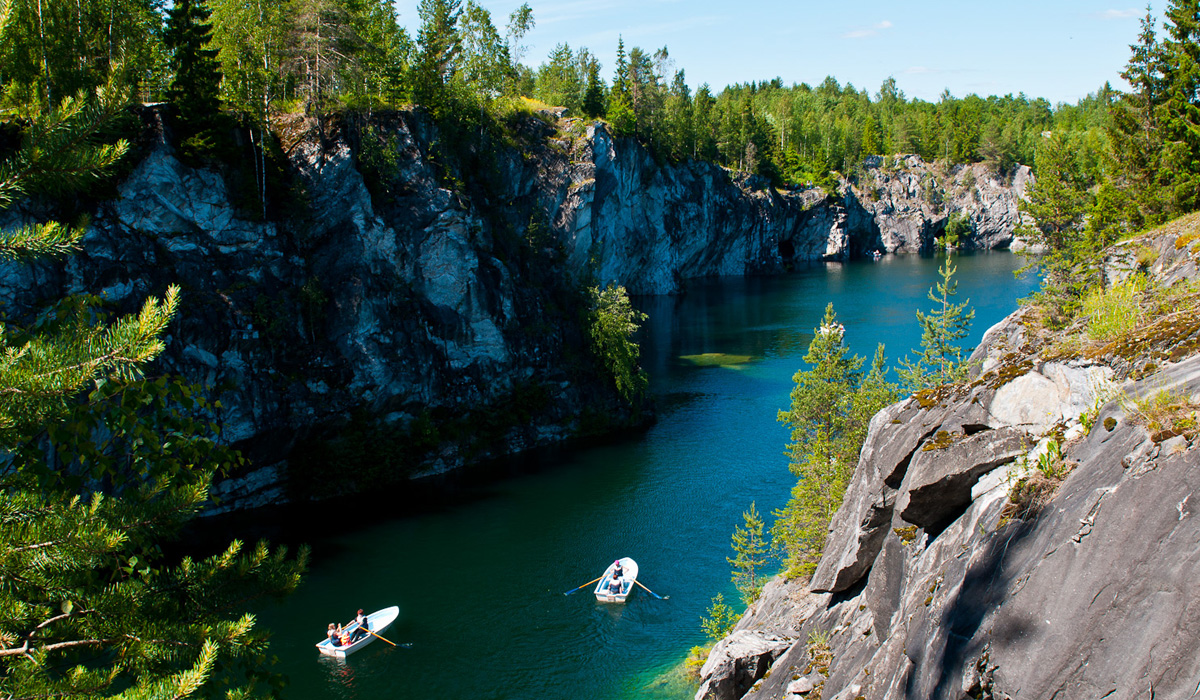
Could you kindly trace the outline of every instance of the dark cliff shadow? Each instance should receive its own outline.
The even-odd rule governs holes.
[[[962,696],[961,680],[964,662],[979,656],[988,643],[1011,641],[1021,638],[1028,631],[1026,625],[1010,624],[993,629],[986,642],[977,636],[985,619],[1009,597],[1009,591],[1019,572],[1014,565],[1015,555],[1022,542],[1036,531],[1038,517],[1013,522],[993,534],[986,546],[985,554],[964,574],[963,583],[957,594],[943,609],[939,622],[945,633],[945,644],[936,676],[937,682],[932,691],[927,694],[911,686],[920,674],[910,674],[906,696],[914,700],[932,698],[958,698]]]

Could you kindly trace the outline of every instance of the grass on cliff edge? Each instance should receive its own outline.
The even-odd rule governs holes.
[[[1200,352],[1200,280],[1191,278],[1166,286],[1149,274],[1157,262],[1164,268],[1200,261],[1200,216],[1199,212],[1184,216],[1118,243],[1107,251],[1106,256],[1129,272],[1126,277],[1104,288],[1094,288],[1088,291],[1075,318],[1057,333],[1047,335],[1043,360],[1085,358],[1110,364],[1122,377],[1139,379],[1155,372],[1162,362],[1177,362]]]

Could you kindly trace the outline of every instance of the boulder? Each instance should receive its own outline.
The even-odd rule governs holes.
[[[701,671],[702,683],[695,696],[695,700],[738,700],[768,671],[774,661],[794,643],[793,639],[747,630],[736,631],[719,642],[712,650]]]
[[[988,409],[992,417],[991,427],[1026,425],[1031,432],[1040,432],[1061,421],[1076,421],[1080,415],[1094,407],[1098,399],[1111,392],[1110,385],[1113,374],[1111,368],[1095,366],[1077,366],[1061,363],[1050,362],[1043,365],[1040,371],[1028,372],[999,387],[995,392]]]
[[[1027,433],[1017,428],[1000,428],[957,439],[944,432],[950,444],[944,445],[932,440],[915,453],[897,499],[895,509],[900,518],[921,528],[935,528],[962,513],[972,500],[972,488],[980,477],[1001,465],[1012,461],[1029,450],[1031,441]]]
[[[806,676],[802,677],[790,683],[787,687],[786,692],[790,695],[805,695],[811,692],[815,687],[813,682]]]

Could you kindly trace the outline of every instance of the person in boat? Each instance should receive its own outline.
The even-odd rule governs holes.
[[[614,580],[622,577],[624,572],[620,560],[617,560],[614,562],[613,577]]]
[[[330,640],[330,644],[335,647],[341,646],[341,633],[342,631],[340,625],[333,623],[329,623],[327,630],[327,638]]]
[[[367,617],[362,609],[358,609],[355,620],[358,626],[354,633],[354,639],[357,640],[368,636],[369,630],[369,622]]]
[[[610,582],[608,587],[610,592],[618,594],[622,591],[622,583],[620,579],[614,574],[614,575]]]

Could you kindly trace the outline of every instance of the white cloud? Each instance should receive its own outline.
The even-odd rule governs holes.
[[[1102,19],[1124,19],[1136,17],[1140,15],[1140,11],[1136,9],[1126,9],[1122,10],[1114,9],[1109,9],[1097,14]]]
[[[863,27],[846,32],[842,36],[843,38],[856,39],[866,38],[878,34],[880,30],[885,30],[893,27],[893,23],[888,20],[884,20],[868,27]]]

